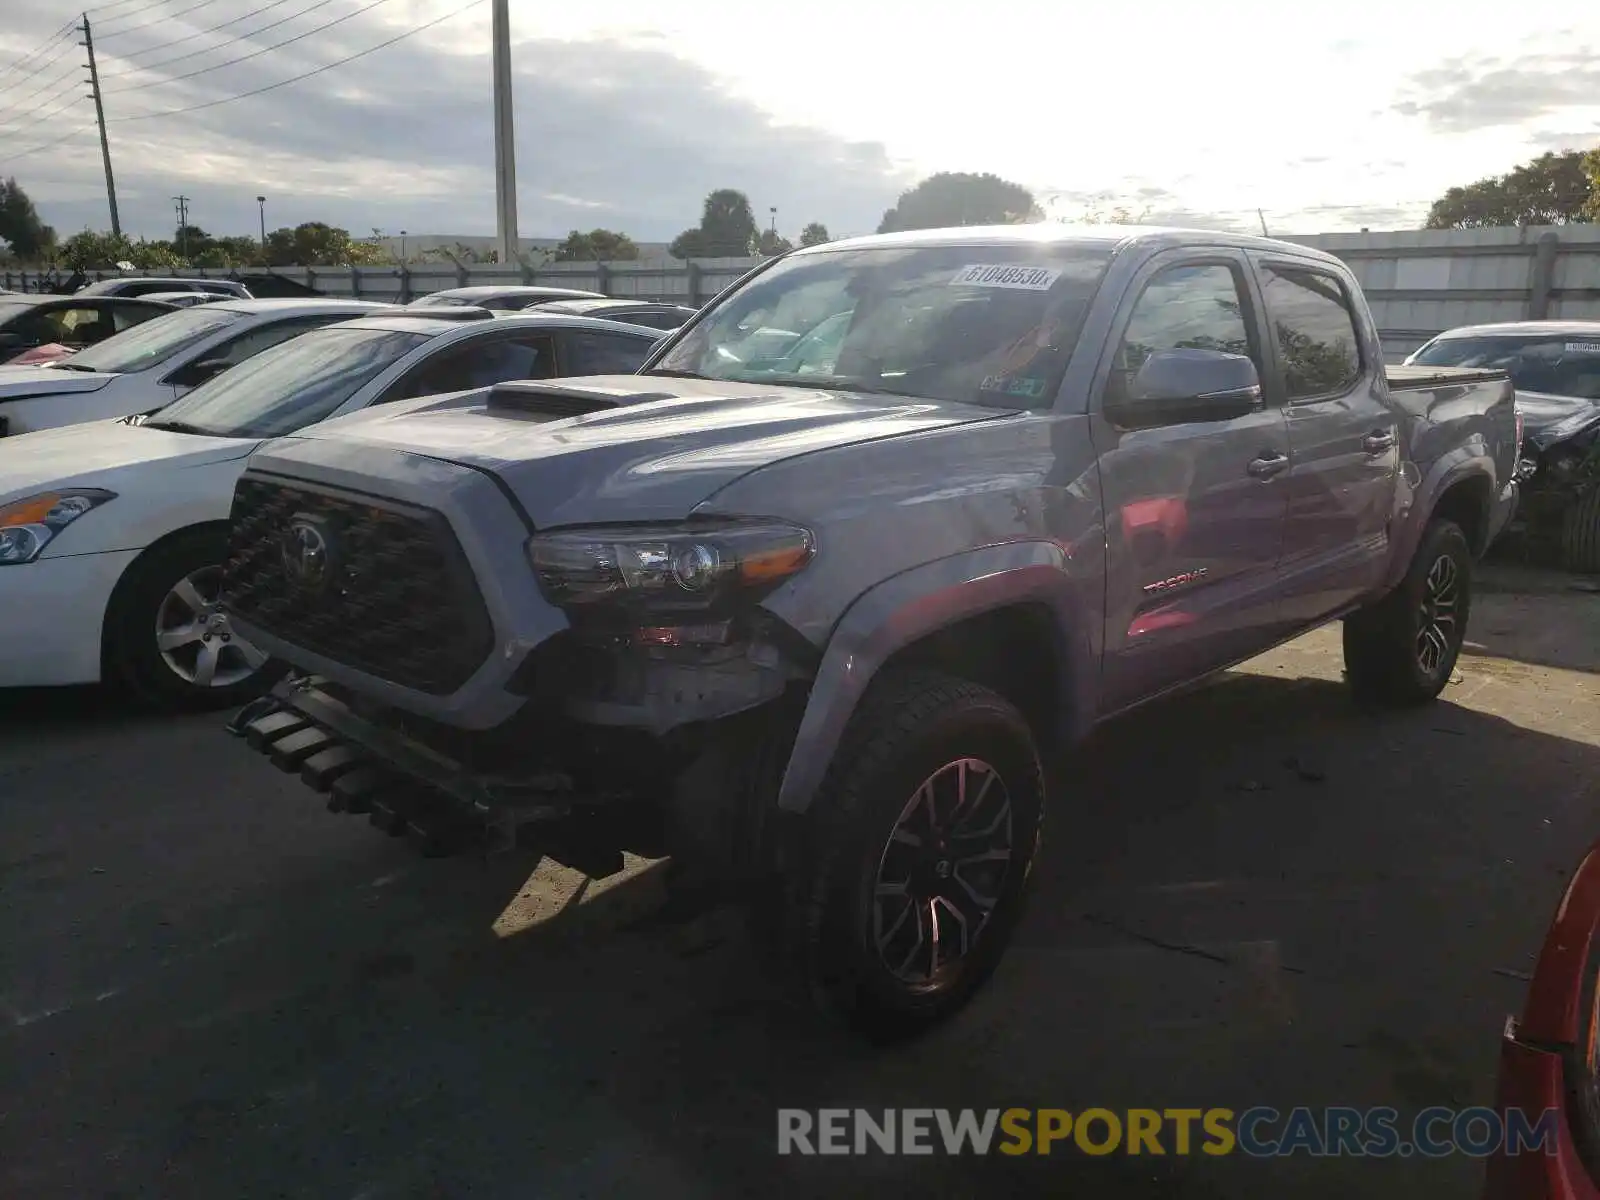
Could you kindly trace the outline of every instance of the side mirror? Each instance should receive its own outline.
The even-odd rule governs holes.
[[[1206,349],[1174,349],[1152,352],[1119,395],[1107,394],[1105,414],[1116,423],[1126,428],[1195,422],[1228,420],[1262,410],[1264,404],[1259,374],[1248,356]]]
[[[193,387],[205,382],[229,369],[233,364],[227,359],[209,359],[192,364],[176,373],[169,381],[178,386]]]

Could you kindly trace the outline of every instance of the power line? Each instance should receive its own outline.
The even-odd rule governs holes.
[[[334,27],[392,1],[388,0],[370,0],[370,2],[342,16],[279,42],[226,61],[179,75],[114,89],[106,90],[106,95],[121,94],[189,79],[256,58]]]
[[[81,96],[72,96],[47,112],[42,113],[36,118],[24,126],[15,126],[14,121],[6,123],[13,126],[5,131],[7,137],[29,132],[53,120],[57,115],[70,109],[75,104],[86,98]]]
[[[76,64],[72,64],[66,71],[61,73],[27,93],[0,106],[0,113],[16,108],[30,99],[60,85],[62,81],[71,78],[77,80],[76,72],[80,67]]]
[[[115,121],[133,121],[174,116],[210,108],[266,93],[323,73],[386,48],[462,14],[479,4],[482,0],[469,0],[469,2],[436,18],[371,47],[309,71],[269,85],[242,93],[199,104],[166,111],[111,119]]]
[[[115,72],[102,72],[102,76],[153,71],[171,64],[216,51],[231,42],[249,39],[329,4],[333,0],[316,0],[316,2],[303,9],[254,30],[229,37],[218,45],[210,46],[145,65],[126,66]],[[201,32],[208,33],[266,11],[288,1],[276,0],[275,3],[267,5],[245,16]],[[189,39],[178,39],[163,45],[170,46]],[[156,82],[167,82],[171,80],[162,80]]]
[[[54,33],[43,43],[14,62],[0,68],[0,76],[13,71],[53,47],[69,35],[72,30],[76,28],[75,23],[69,23]]]
[[[8,162],[56,147],[71,139],[94,129],[95,125],[91,123],[75,130],[61,137],[16,153],[7,152],[5,157]]]
[[[115,38],[163,21],[173,20],[215,2],[215,0],[198,0],[193,5],[173,12],[160,12],[146,21],[119,29],[103,36],[103,38]],[[129,16],[136,16],[147,10],[141,9],[125,16],[111,18],[112,22],[125,19]],[[160,5],[152,5],[153,9]]]
[[[74,77],[67,85],[30,107],[4,119],[3,123],[8,126],[15,126],[19,120],[32,114],[53,101],[74,92],[83,86],[83,81]],[[30,122],[27,127],[35,125],[74,103],[82,97],[74,96],[71,100]]]
[[[118,56],[125,62],[164,49],[183,44],[236,24],[289,2],[291,0],[273,0],[273,2],[212,26],[198,30],[182,37],[159,43]],[[148,66],[135,67],[123,66],[120,72],[151,69],[179,59],[167,59]],[[108,71],[101,74],[108,75],[114,73]],[[252,35],[237,35],[243,37]],[[195,53],[208,52],[204,50]]]
[[[24,72],[14,81],[0,86],[7,90],[18,87],[27,80],[36,76],[56,63],[73,49],[72,45],[65,39],[60,39],[64,42],[55,53],[42,61],[28,71]]]

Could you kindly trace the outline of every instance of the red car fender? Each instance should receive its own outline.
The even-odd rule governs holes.
[[[1484,1200],[1600,1200],[1600,1189],[1580,1153],[1578,1144],[1600,1145],[1600,1130],[1575,1131],[1574,1122],[1586,1119],[1574,1104],[1568,1085],[1568,1063],[1593,1062],[1596,1039],[1600,1036],[1593,1004],[1586,1013],[1584,991],[1600,921],[1600,842],[1591,847],[1567,887],[1548,930],[1529,987],[1521,1020],[1508,1020],[1502,1039],[1496,1106],[1505,1120],[1511,1110],[1520,1110],[1530,1121],[1549,1109],[1561,1114],[1552,1153],[1495,1154],[1487,1160]]]

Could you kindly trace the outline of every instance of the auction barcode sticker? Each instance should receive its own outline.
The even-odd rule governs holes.
[[[1004,264],[974,264],[962,268],[949,283],[954,285],[1046,291],[1060,278],[1061,270]]]
[[[1592,354],[1600,354],[1600,342],[1568,342],[1565,347],[1565,353]]]

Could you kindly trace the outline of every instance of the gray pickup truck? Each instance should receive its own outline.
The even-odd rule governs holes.
[[[809,990],[872,1030],[914,1030],[955,1009],[995,966],[1018,920],[1048,809],[1072,808],[1072,787],[1042,765],[1105,719],[1340,617],[1350,685],[1372,703],[1429,702],[1449,679],[1468,621],[1474,560],[1514,507],[1519,432],[1512,386],[1502,371],[1383,367],[1379,337],[1356,283],[1337,259],[1293,244],[1227,234],[1035,225],[898,234],[828,243],[763,264],[661,344],[640,374],[524,384],[400,403],[310,428],[258,450],[236,490],[224,605],[244,635],[300,672],[234,718],[232,730],[346,810],[437,852],[537,835],[594,875],[620,868],[623,851],[671,855],[685,888],[717,881],[758,897]]]

